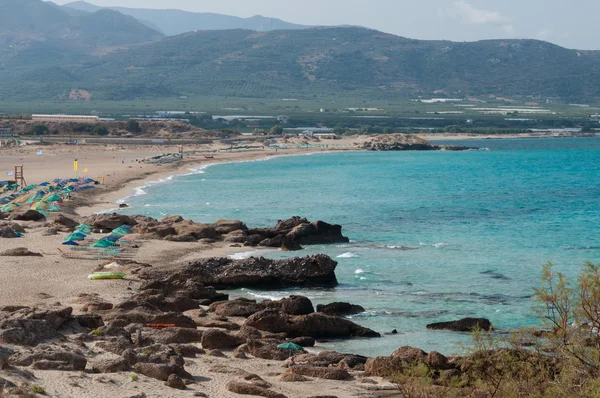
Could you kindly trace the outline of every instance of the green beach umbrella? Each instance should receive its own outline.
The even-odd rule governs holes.
[[[303,350],[303,347],[294,343],[290,342],[286,343],[284,343],[277,346],[278,348],[291,350],[294,351],[299,351]]]
[[[294,343],[290,342],[286,342],[288,343],[283,343],[278,345],[277,347],[281,349],[285,349],[290,351],[289,355],[292,356],[292,351],[302,351],[303,349],[303,347]],[[289,363],[288,366],[290,366]]]

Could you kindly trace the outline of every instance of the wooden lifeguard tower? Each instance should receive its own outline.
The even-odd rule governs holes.
[[[23,171],[24,167],[25,166],[21,165],[19,166],[15,166],[14,177],[15,182],[21,186],[21,187],[25,187],[27,185],[26,182]]]

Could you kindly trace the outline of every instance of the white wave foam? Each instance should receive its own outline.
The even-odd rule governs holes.
[[[253,250],[241,252],[239,252],[228,255],[228,258],[235,260],[238,260],[247,259],[251,257],[261,256],[266,253],[280,251],[280,249],[263,249],[259,250]]]
[[[142,187],[138,187],[134,188],[134,195],[132,196],[138,196],[147,195],[147,192],[143,189],[148,187],[146,186],[140,186]]]
[[[280,300],[286,296],[278,296],[270,295],[262,293],[258,293],[248,292],[248,295],[261,299],[263,299],[275,301]]]
[[[359,256],[354,253],[350,252],[347,252],[337,256],[337,258],[356,258]]]
[[[366,272],[365,270],[361,269],[357,269],[355,272],[355,274],[362,274]]]
[[[436,248],[440,248],[443,247],[448,246],[448,243],[441,242],[439,243],[435,243],[431,245]]]

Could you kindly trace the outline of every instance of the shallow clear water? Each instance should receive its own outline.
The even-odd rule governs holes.
[[[159,217],[175,213],[200,222],[212,222],[218,219],[241,219],[251,226],[272,226],[279,220],[295,215],[341,224],[352,243],[343,245],[309,247],[304,253],[269,252],[267,256],[276,258],[324,251],[340,262],[336,272],[341,285],[337,289],[293,291],[308,296],[316,303],[347,301],[365,306],[368,312],[355,317],[355,321],[383,333],[396,329],[400,334],[375,340],[355,340],[331,343],[330,348],[371,355],[387,355],[403,344],[446,353],[457,353],[471,338],[460,334],[426,331],[425,324],[471,316],[487,317],[500,329],[534,325],[537,321],[533,312],[532,288],[537,285],[542,264],[553,260],[562,271],[574,277],[585,260],[600,262],[600,139],[590,139],[492,140],[466,142],[465,145],[490,148],[482,151],[450,152],[336,153],[275,158],[271,160],[218,165],[144,188],[145,194],[127,200],[132,207],[126,211]],[[280,298],[292,292],[263,292],[244,290],[233,293],[249,296]]]

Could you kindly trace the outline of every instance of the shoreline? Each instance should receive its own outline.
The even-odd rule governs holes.
[[[94,197],[93,202],[85,205],[81,204],[73,209],[79,215],[83,217],[89,216],[95,214],[108,212],[112,210],[119,210],[115,206],[128,199],[137,196],[134,192],[137,189],[160,184],[169,180],[184,176],[196,174],[201,174],[203,170],[216,165],[225,164],[230,164],[261,161],[266,161],[280,157],[299,156],[309,156],[317,154],[323,154],[341,152],[359,152],[362,150],[352,149],[345,149],[335,150],[327,149],[329,150],[304,152],[299,151],[280,153],[258,153],[254,152],[250,153],[233,153],[247,156],[241,156],[231,159],[224,160],[218,159],[211,159],[211,161],[204,163],[199,159],[190,160],[184,160],[183,164],[174,166],[170,171],[158,170],[145,176],[133,177],[126,181],[122,181],[119,186],[107,190]]]

